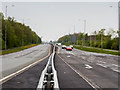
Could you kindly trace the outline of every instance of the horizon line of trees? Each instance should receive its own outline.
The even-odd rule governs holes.
[[[6,19],[4,19],[4,17],[3,13],[0,13],[0,49],[5,49],[5,25],[7,26],[6,31],[6,49],[10,49],[12,48],[19,47],[32,44],[37,44],[41,43],[41,39],[34,31],[33,32],[29,26],[26,26],[26,25],[16,21],[14,18],[9,17]]]
[[[119,32],[119,31],[109,30],[109,31],[106,35],[105,32],[106,29],[102,29],[100,30],[97,32],[98,31],[94,31],[92,35],[88,35],[88,33],[77,33],[66,35],[60,38],[59,38],[57,42],[60,43],[69,45],[72,44],[76,45],[87,46],[101,48],[106,49],[119,50],[119,35],[115,35],[120,33]]]

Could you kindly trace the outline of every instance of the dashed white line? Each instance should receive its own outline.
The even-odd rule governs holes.
[[[107,62],[102,61],[98,61],[98,62],[106,64],[105,63]]]
[[[103,64],[98,63],[96,64],[105,68],[107,68],[107,66]]]

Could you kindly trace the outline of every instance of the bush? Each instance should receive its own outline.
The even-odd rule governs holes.
[[[115,50],[119,50],[119,39],[117,37],[115,40],[114,38],[111,46],[111,49]]]
[[[115,42],[114,42],[111,47],[111,49],[115,50],[119,50],[119,44]]]
[[[106,49],[111,49],[111,48],[113,41],[112,40],[108,40],[103,43],[103,48]]]
[[[38,45],[40,44],[32,44],[30,45],[21,47],[13,49],[5,50],[1,52],[3,53],[0,53],[0,54],[4,55],[5,54],[11,53],[23,50],[34,46]]]

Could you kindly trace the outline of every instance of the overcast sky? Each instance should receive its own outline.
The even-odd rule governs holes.
[[[14,17],[16,20],[23,23],[23,18],[25,24],[30,26],[32,29],[34,31],[41,37],[43,41],[58,40],[58,38],[62,36],[70,33],[79,32],[84,32],[84,20],[86,20],[86,33],[92,34],[91,33],[96,30],[97,31],[103,28],[109,30],[109,28],[113,28],[114,30],[118,30],[118,2],[97,2],[93,1],[95,2],[14,2],[9,3],[3,2],[2,5],[2,11],[5,15],[5,5],[8,5],[8,16]],[[11,6],[12,4],[16,6],[13,7]],[[75,26],[75,31],[74,29]]]

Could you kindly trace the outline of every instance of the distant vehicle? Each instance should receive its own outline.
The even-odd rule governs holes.
[[[60,46],[62,44],[60,43],[56,43],[56,45]]]
[[[66,46],[66,51],[72,51],[72,49],[69,45],[67,48]]]
[[[70,46],[73,50],[73,45],[71,45]]]
[[[64,45],[62,45],[62,49],[66,49],[66,46]]]

